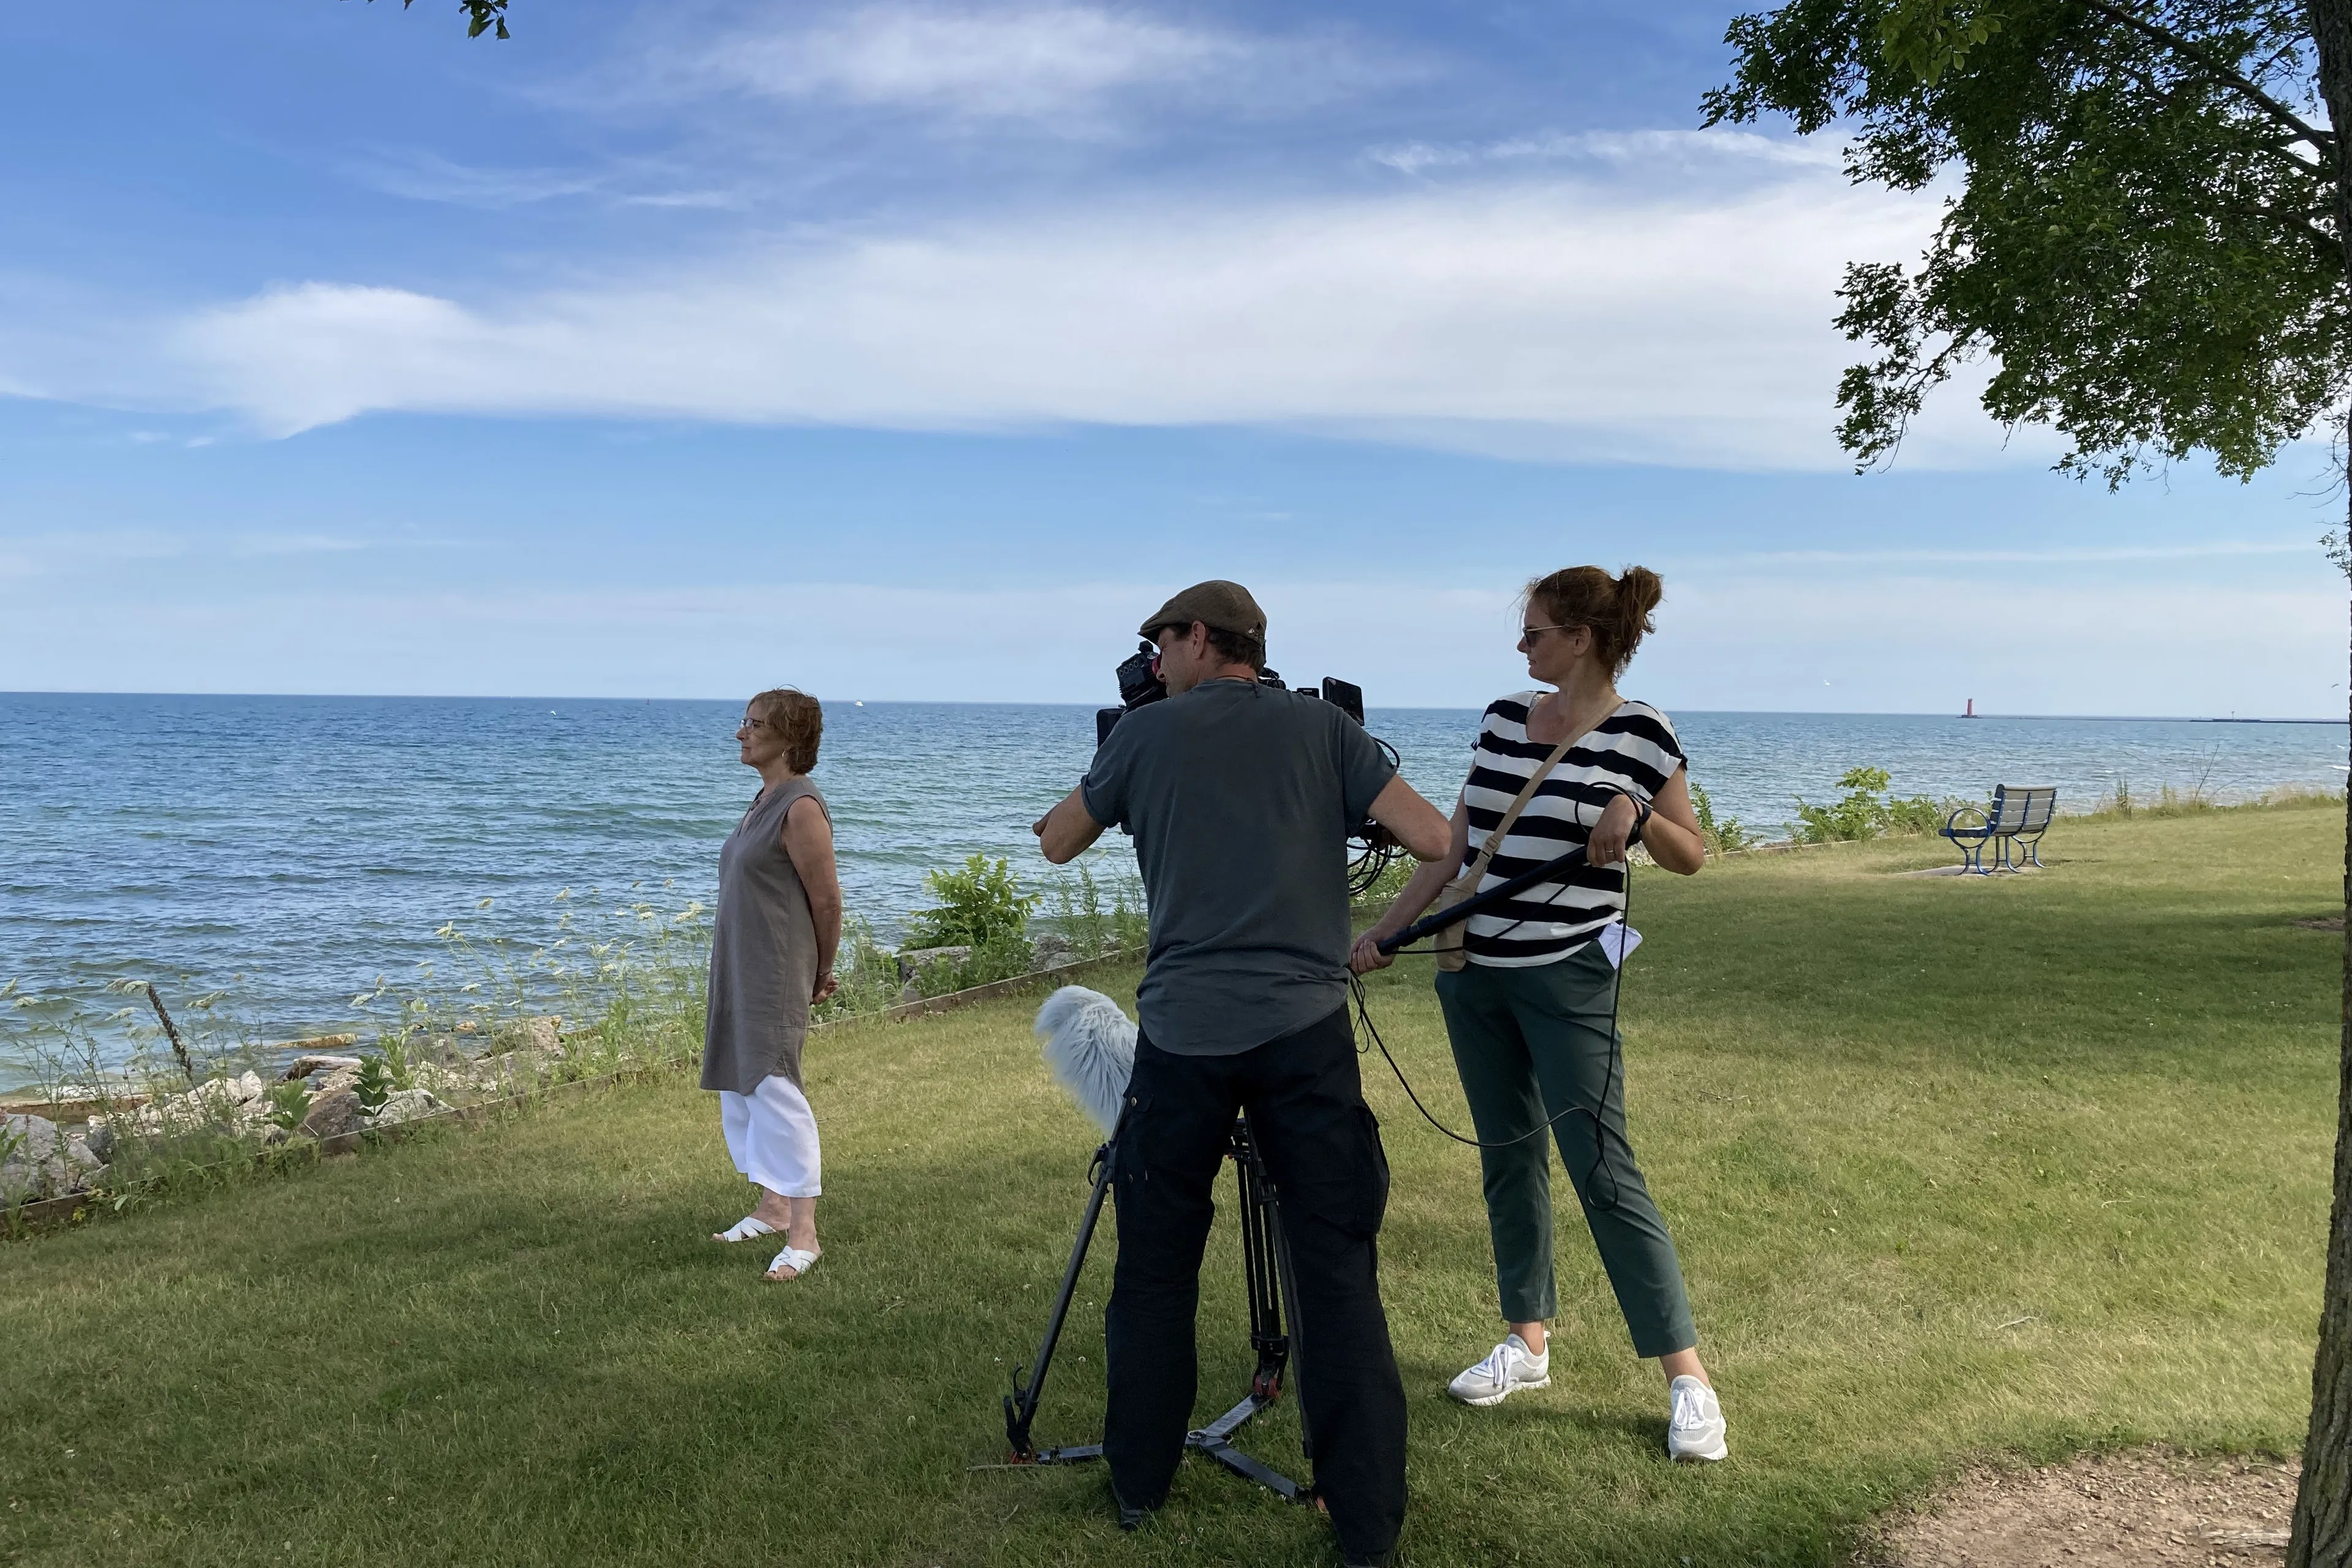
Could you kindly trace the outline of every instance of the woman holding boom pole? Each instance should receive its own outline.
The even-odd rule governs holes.
[[[1549,1155],[1543,1133],[1549,1121],[1640,1357],[1658,1359],[1670,1385],[1669,1455],[1675,1459],[1718,1460],[1727,1455],[1724,1418],[1702,1363],[1675,1250],[1627,1142],[1615,1012],[1618,967],[1639,938],[1624,926],[1628,846],[1638,839],[1662,868],[1694,875],[1705,858],[1679,740],[1666,715],[1616,690],[1663,592],[1657,574],[1636,565],[1616,577],[1588,564],[1529,582],[1519,643],[1531,679],[1553,689],[1507,695],[1487,707],[1454,820],[1451,858],[1424,864],[1353,951],[1358,973],[1390,963],[1375,944],[1408,925],[1451,889],[1450,903],[1584,845],[1586,864],[1440,933],[1436,987],[1478,1138],[1506,1339],[1449,1385],[1454,1397],[1482,1407],[1549,1383],[1547,1321],[1557,1313]]]

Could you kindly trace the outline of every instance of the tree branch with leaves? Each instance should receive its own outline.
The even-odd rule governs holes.
[[[506,20],[509,0],[457,0],[459,6],[468,16],[467,37],[478,37],[488,31],[500,40],[511,37]],[[414,4],[414,0],[402,0],[402,9],[406,10]]]

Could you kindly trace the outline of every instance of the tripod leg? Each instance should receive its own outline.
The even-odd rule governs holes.
[[[1305,1394],[1307,1373],[1307,1338],[1297,1313],[1298,1292],[1293,1255],[1280,1219],[1279,1194],[1259,1162],[1258,1177],[1264,1192],[1275,1282],[1278,1289],[1273,1310],[1278,1323],[1284,1301],[1289,1305],[1289,1334],[1285,1345],[1287,1352],[1295,1352],[1291,1374],[1297,1388],[1302,1453],[1311,1463],[1314,1457],[1314,1445]]]
[[[1233,1156],[1236,1169],[1245,1290],[1250,1316],[1251,1342],[1257,1358],[1252,1379],[1252,1393],[1262,1402],[1270,1403],[1278,1397],[1291,1343],[1284,1327],[1281,1284],[1275,1247],[1276,1229],[1264,1164],[1256,1153],[1245,1117],[1236,1121],[1233,1142]]]
[[[1015,1369],[1013,1393],[1003,1399],[1007,1435],[1013,1458],[1018,1463],[1036,1457],[1029,1434],[1044,1384],[1084,1265],[1115,1168],[1117,1146],[1127,1118],[1124,1109],[1109,1140],[1097,1151],[1093,1184],[1081,1222],[1034,1366],[1024,1382],[1023,1369]]]

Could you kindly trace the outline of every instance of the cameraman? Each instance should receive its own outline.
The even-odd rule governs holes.
[[[1195,1396],[1198,1271],[1213,1211],[1211,1192],[1237,1110],[1244,1110],[1278,1196],[1278,1213],[1296,1263],[1293,1342],[1315,1481],[1349,1563],[1386,1563],[1403,1520],[1405,1402],[1378,1291],[1376,1246],[1389,1177],[1374,1117],[1364,1103],[1346,1004],[1350,930],[1345,840],[1368,814],[1423,861],[1446,854],[1448,821],[1402,781],[1365,730],[1337,706],[1263,683],[1265,617],[1241,584],[1213,580],[1182,591],[1141,626],[1169,698],[1129,711],[1105,740],[1081,784],[1034,826],[1048,861],[1067,863],[1116,823],[1131,831],[1149,902],[1150,957],[1138,996],[1140,1027],[1113,1182],[1121,1237],[1106,1325],[1108,1394],[1104,1448],[1124,1528],[1163,1501],[1183,1447]]]

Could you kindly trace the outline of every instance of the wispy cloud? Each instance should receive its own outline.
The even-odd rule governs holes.
[[[1437,170],[1558,163],[1576,163],[1683,171],[1694,168],[1731,173],[1743,163],[1780,164],[1815,170],[1840,168],[1842,157],[1833,144],[1736,130],[1714,129],[1695,131],[1661,130],[1608,132],[1553,133],[1475,142],[1441,143],[1416,142],[1371,148],[1364,154],[1370,162],[1413,176]]]
[[[0,538],[0,577],[111,576],[121,569],[151,563],[341,555],[374,551],[460,548],[463,542],[406,534],[374,537],[319,531],[245,531],[224,533],[173,531],[152,528],[103,528],[69,531],[50,530]]]
[[[381,547],[381,542],[355,537],[312,533],[278,534],[250,533],[235,536],[227,545],[233,554],[254,556],[337,554],[355,552]],[[403,545],[412,545],[418,542],[404,540]]]
[[[491,209],[503,208],[595,193],[606,184],[608,176],[547,168],[477,166],[461,163],[429,153],[404,149],[386,153],[375,161],[350,167],[352,175],[376,190],[408,199]]]
[[[404,199],[488,210],[500,210],[562,200],[583,199],[617,207],[740,210],[753,204],[744,189],[709,185],[708,173],[701,174],[702,184],[688,184],[678,164],[642,159],[617,161],[593,170],[465,164],[424,152],[388,150],[368,161],[344,164],[344,174],[368,187]]]
[[[1284,425],[1540,457],[1664,460],[1723,467],[1835,467],[1830,392],[1849,350],[1829,324],[1839,270],[1850,257],[1909,254],[1935,219],[1932,200],[1858,195],[1830,173],[1799,170],[1727,199],[1667,203],[1600,184],[1522,181],[1364,198],[1108,205],[884,234],[834,232],[607,286],[476,304],[392,288],[321,281],[277,289],[187,321],[173,344],[202,399],[284,434],[377,410],[567,413],[944,429],[1080,423]],[[1950,458],[1963,441],[1981,461],[1995,447],[1951,400],[1916,436],[1907,460]]]
[[[1333,33],[1290,37],[1245,32],[1157,16],[1137,8],[1061,3],[961,6],[886,0],[822,15],[798,14],[740,27],[695,60],[687,74],[763,96],[916,111],[970,121],[1020,121],[1066,131],[1099,130],[1119,108],[1166,97],[1293,112],[1356,88],[1411,73],[1411,68],[1376,56]]]

